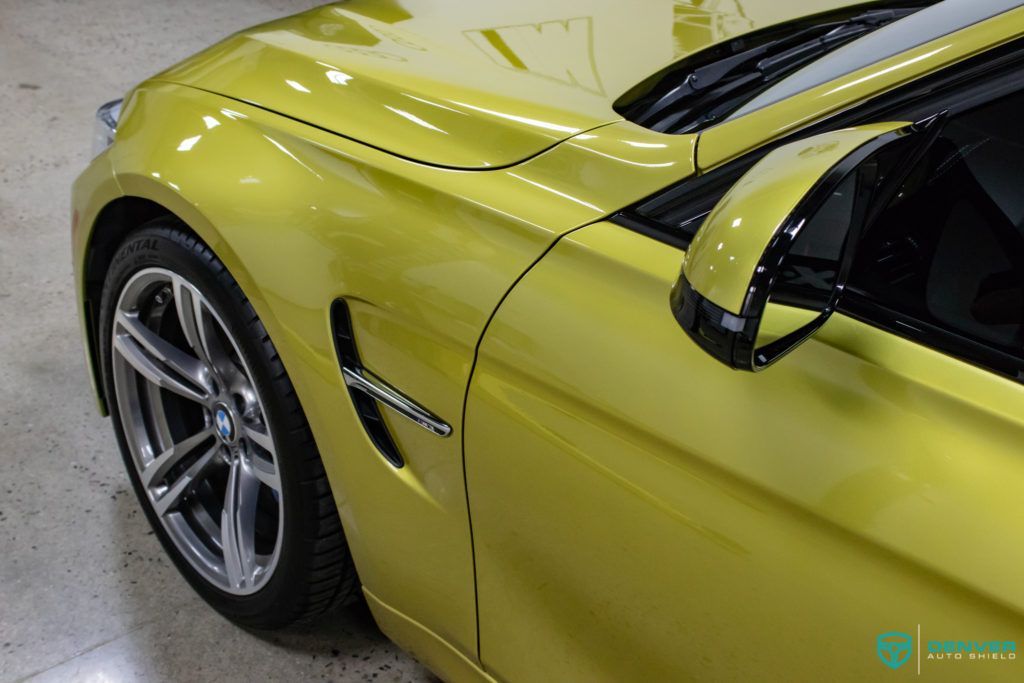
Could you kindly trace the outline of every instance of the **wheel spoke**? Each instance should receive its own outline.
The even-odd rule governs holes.
[[[140,319],[137,313],[131,313],[119,311],[117,315],[117,322],[120,327],[131,336],[134,341],[154,358],[167,366],[176,373],[193,384],[205,393],[208,379],[208,372],[203,362],[179,349],[145,325]]]
[[[266,431],[266,427],[262,425],[258,425],[243,424],[243,433],[246,438],[258,445],[270,454],[274,456],[275,450],[273,440],[269,433]]]
[[[153,502],[154,508],[158,515],[162,517],[177,507],[183,497],[192,490],[194,484],[203,474],[221,448],[220,444],[215,444],[205,452],[170,486],[166,492]]]
[[[188,342],[200,359],[217,374],[223,383],[232,391],[239,393],[248,387],[248,382],[243,372],[235,365],[217,333],[214,317],[204,310],[204,303],[181,280],[176,278],[173,284],[173,290],[176,308],[181,326]]]
[[[259,456],[253,456],[251,463],[252,475],[262,483],[274,491],[280,493],[281,489],[281,485],[277,470],[275,463]]]
[[[172,282],[173,296],[180,325],[187,341],[200,360],[212,366],[202,334],[202,303],[198,297],[193,296],[192,292],[179,277],[175,277]]]
[[[221,544],[228,581],[232,587],[239,588],[253,585],[257,568],[255,552],[255,524],[259,481],[240,458],[232,463],[227,485],[221,519]]]
[[[204,341],[213,368],[229,391],[240,394],[245,393],[252,394],[250,383],[244,372],[236,365],[230,353],[212,327],[213,322],[211,319],[205,327]]]
[[[155,432],[154,437],[157,437],[151,443],[150,454],[159,453],[173,445],[174,440],[171,434],[165,406],[161,396],[161,388],[155,384],[147,382],[145,388],[151,419]],[[144,461],[139,460],[140,464]]]
[[[156,457],[141,471],[141,478],[143,483],[147,488],[161,481],[173,467],[205,441],[213,437],[215,433],[213,429],[209,427],[176,443]]]
[[[276,454],[272,438],[263,425],[258,425],[243,424],[243,434],[250,442],[258,445],[266,452],[267,457],[252,448],[248,448],[253,475],[261,482],[273,490],[280,492],[281,486],[275,460]]]
[[[114,346],[123,358],[140,374],[151,382],[176,394],[196,402],[203,403],[206,399],[206,393],[186,384],[170,373],[160,364],[153,360],[144,348],[130,335],[126,333],[114,334]]]

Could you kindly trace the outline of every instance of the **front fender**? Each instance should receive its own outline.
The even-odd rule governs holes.
[[[520,166],[486,171],[453,170],[418,163],[225,97],[183,86],[151,81],[138,88],[126,102],[115,143],[106,155],[121,194],[161,205],[190,225],[230,270],[264,324],[295,387],[321,454],[364,587],[473,661],[476,657],[475,598],[461,444],[463,404],[477,345],[489,318],[512,285],[562,234],[599,219],[693,172],[693,138],[664,136],[631,126],[614,125],[560,145]],[[400,418],[384,417],[408,465],[396,470],[376,452],[351,404],[334,350],[328,311],[336,298],[347,299],[363,365],[451,424],[454,436],[443,440]]]

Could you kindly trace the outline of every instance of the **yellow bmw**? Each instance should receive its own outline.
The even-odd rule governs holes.
[[[168,556],[211,606],[245,627],[276,628],[315,617],[362,594],[384,632],[446,679],[527,681],[856,680],[924,675],[937,680],[1024,679],[1016,654],[1024,631],[1024,11],[1016,0],[889,0],[864,4],[778,0],[522,0],[515,2],[351,0],[243,31],[141,84],[97,112],[95,158],[73,187],[73,255],[83,337],[101,411],[109,413],[135,492]]]

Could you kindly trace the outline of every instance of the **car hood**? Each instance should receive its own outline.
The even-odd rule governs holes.
[[[520,0],[512,4],[475,0],[354,0],[319,8],[243,31],[166,71],[156,78],[210,91],[259,106],[418,162],[455,168],[480,169],[508,166],[537,154],[571,136],[620,119],[611,106],[621,94],[664,66],[686,55],[732,37],[805,14],[800,3],[783,0],[676,1],[672,0]],[[815,12],[850,4],[846,2],[816,2]]]

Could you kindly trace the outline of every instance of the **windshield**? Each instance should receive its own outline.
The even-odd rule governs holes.
[[[764,107],[1024,4],[1024,0],[894,0],[887,2],[875,2],[811,16],[750,33],[700,51],[652,76],[619,99],[614,108],[627,120],[659,132],[679,134],[697,132]]]
[[[944,0],[849,43],[823,56],[763,91],[731,114],[728,118],[736,118],[870,65],[1022,5],[1023,0]]]

